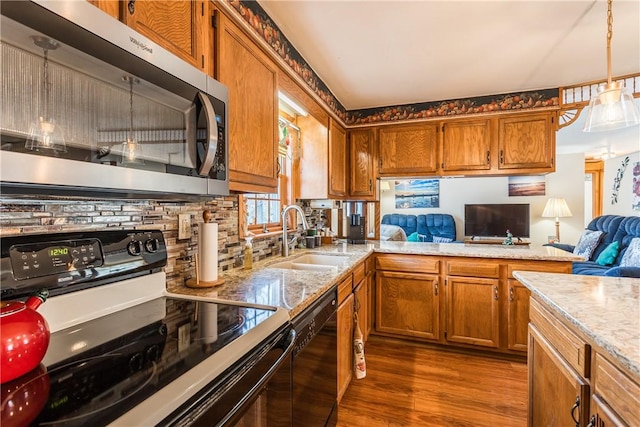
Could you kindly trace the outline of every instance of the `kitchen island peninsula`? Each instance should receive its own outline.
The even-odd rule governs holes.
[[[531,321],[529,329],[529,426],[551,425],[553,419],[557,425],[606,426],[640,425],[640,279],[556,274],[515,271],[514,276],[531,291]]]

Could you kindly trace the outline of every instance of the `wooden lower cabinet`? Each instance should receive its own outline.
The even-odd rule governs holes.
[[[435,275],[402,273],[381,271],[376,274],[376,294],[378,303],[376,313],[376,332],[388,333],[434,340],[438,340],[440,335],[439,318],[439,277]]]
[[[629,425],[624,423],[608,405],[601,399],[597,395],[593,395],[591,401],[591,418],[590,416],[588,427],[621,427]]]
[[[353,345],[353,316],[354,294],[350,293],[339,305],[337,312],[337,344],[338,348],[337,355],[337,394],[339,402],[347,389],[353,375],[352,359],[353,357],[352,351]]]
[[[360,283],[355,286],[353,291],[354,297],[354,310],[357,315],[358,326],[363,336],[363,342],[365,342],[368,336],[367,329],[369,313],[368,307],[369,295],[369,289],[365,278]],[[355,330],[355,323],[354,328]]]
[[[447,299],[446,310],[447,326],[446,341],[451,342],[496,348],[500,345],[499,338],[500,329],[499,316],[499,290],[500,284],[498,279],[463,277],[447,277]]]
[[[589,385],[562,357],[537,330],[535,325],[530,325],[530,331],[528,363],[529,367],[529,426],[572,426],[585,427],[588,423]]]
[[[509,350],[523,351],[527,351],[528,335],[529,307],[530,291],[518,281],[515,279],[508,279],[508,295],[507,314],[508,318],[507,325],[507,346]]]

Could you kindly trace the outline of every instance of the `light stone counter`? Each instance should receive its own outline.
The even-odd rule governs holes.
[[[229,301],[281,307],[287,309],[291,318],[295,317],[319,297],[343,280],[355,266],[373,252],[388,253],[511,259],[564,261],[582,260],[582,258],[551,247],[537,247],[450,243],[442,244],[411,242],[381,242],[371,241],[363,245],[354,245],[343,243],[335,245],[325,245],[313,250],[295,250],[290,255],[288,261],[306,253],[317,253],[339,255],[349,254],[349,259],[337,268],[337,272],[320,272],[269,268],[273,263],[284,261],[284,257],[273,257],[255,263],[252,270],[233,269],[218,276],[224,280],[224,284],[214,288],[194,289],[179,285],[168,288],[168,292],[217,298]]]
[[[617,361],[635,375],[637,381],[640,377],[640,279],[558,274],[552,273],[517,272],[513,275],[530,290],[533,296],[545,303],[559,316],[574,325],[582,334],[599,347],[613,360]]]

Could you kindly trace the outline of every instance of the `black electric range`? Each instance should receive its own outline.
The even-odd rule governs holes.
[[[199,413],[215,406],[221,424],[238,402],[228,392],[239,384],[252,382],[246,377],[262,377],[292,346],[293,336],[286,311],[268,307],[250,307],[209,299],[165,294],[165,274],[158,267],[158,253],[167,259],[162,233],[143,233],[140,245],[130,252],[132,239],[141,240],[139,232],[115,232],[120,237],[88,236],[52,235],[28,238],[28,242],[2,242],[3,279],[8,277],[7,265],[24,267],[23,253],[33,267],[33,253],[40,255],[38,275],[24,279],[12,274],[14,286],[6,289],[6,295],[25,294],[35,280],[39,286],[48,285],[54,295],[39,308],[52,330],[50,344],[41,365],[32,372],[2,385],[1,425],[75,426],[122,425],[188,425],[197,420]],[[71,258],[71,253],[86,254],[90,247],[95,258],[86,264],[87,273]],[[86,276],[108,278],[102,286],[93,286]],[[65,291],[60,290],[60,277],[69,277],[70,270],[77,280],[63,280]],[[64,262],[75,267],[71,270],[56,267]],[[144,261],[145,254],[151,254],[151,263]],[[51,254],[64,259],[51,261]],[[106,265],[110,270],[94,271]],[[144,243],[154,238],[148,249]],[[49,274],[42,273],[45,266]]]

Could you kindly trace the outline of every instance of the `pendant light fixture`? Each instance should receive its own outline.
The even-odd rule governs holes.
[[[55,50],[59,47],[59,43],[52,39],[42,36],[30,36],[35,45],[43,49],[43,96],[44,102],[42,114],[30,125],[29,132],[25,146],[27,150],[37,151],[44,150],[52,150],[55,152],[66,152],[66,145],[62,126],[58,125],[50,114],[50,109],[49,100],[50,96],[49,67],[48,54],[49,50]]]
[[[123,76],[123,81],[129,83],[129,104],[130,108],[129,115],[129,128],[127,138],[122,144],[122,156],[121,163],[126,165],[139,164],[144,164],[142,157],[142,146],[134,139],[133,130],[133,85],[139,83],[138,79],[132,76]]]
[[[635,106],[633,97],[621,82],[612,82],[611,49],[611,42],[613,27],[612,0],[608,0],[607,23],[608,27],[607,34],[607,83],[600,85],[597,89],[596,96],[592,97],[589,104],[589,110],[583,131],[588,132],[606,131],[618,129],[640,124],[640,114]]]

